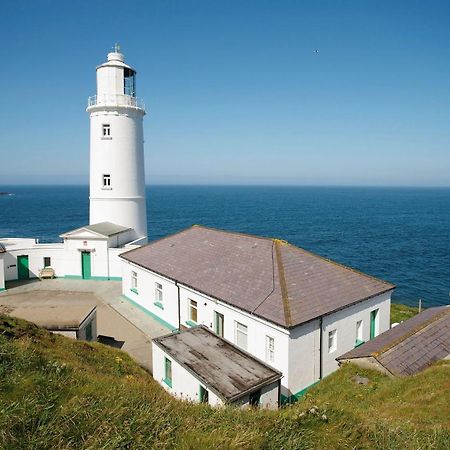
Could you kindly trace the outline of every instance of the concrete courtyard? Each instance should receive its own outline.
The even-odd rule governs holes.
[[[62,279],[45,280],[31,279],[33,280],[9,282],[7,286],[7,290],[0,293],[0,306],[5,306],[10,308],[19,307],[35,307],[39,305],[51,306],[80,305],[88,304],[97,306],[97,331],[101,342],[120,348],[132,357],[145,369],[152,373],[152,356],[151,339],[171,332],[142,310],[121,297],[121,281],[111,281],[75,280],[60,278]],[[9,314],[14,315],[13,311]]]

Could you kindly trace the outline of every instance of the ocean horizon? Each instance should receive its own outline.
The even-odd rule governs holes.
[[[425,307],[448,304],[450,288],[450,187],[356,186],[231,185],[150,184],[146,186],[149,241],[154,240],[196,224],[233,231],[278,238],[371,275],[394,283],[397,287],[392,300],[415,306],[421,298]],[[15,237],[31,237],[43,242],[60,242],[59,234],[88,224],[89,198],[89,185],[1,185],[0,192],[11,192],[11,196],[0,195],[0,238]]]

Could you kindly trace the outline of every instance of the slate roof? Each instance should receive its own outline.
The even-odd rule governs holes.
[[[410,319],[383,333],[375,338],[337,358],[338,361],[372,357],[393,375],[409,375],[419,372],[437,360],[444,359],[450,355],[450,307],[443,306],[428,309]]]
[[[108,237],[130,230],[130,228],[119,225],[109,222],[100,222],[100,223],[89,225],[87,225],[63,234],[62,237],[64,237],[77,231],[83,230],[88,230],[103,236]]]
[[[153,342],[171,357],[189,371],[224,400],[231,402],[261,387],[271,383],[281,378],[282,374],[268,365],[260,361],[228,341],[220,337],[204,326],[200,326],[153,339]]]
[[[277,239],[265,238],[197,226],[193,226],[183,231],[122,254],[121,258],[227,303],[286,328],[290,328],[393,289],[393,285],[331,261]]]

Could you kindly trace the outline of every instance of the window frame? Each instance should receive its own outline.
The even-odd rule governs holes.
[[[172,365],[172,361],[164,355],[164,377],[163,381],[170,387],[172,388],[173,374]]]
[[[268,335],[266,335],[266,362],[273,363],[275,362],[275,340],[272,336]]]
[[[51,257],[48,256],[44,256],[43,259],[43,266],[44,268],[49,267],[51,267]],[[48,260],[49,264],[46,264],[46,260]]]
[[[103,125],[102,123],[102,129],[101,138],[104,139],[112,139],[111,134],[111,126],[108,122],[108,124],[104,123]]]
[[[224,336],[224,314],[214,311],[214,332],[219,336],[223,338]],[[221,333],[218,332],[220,331],[218,326],[219,322],[219,317],[221,317]]]
[[[112,188],[111,177],[112,179],[111,174],[102,174],[102,189],[107,190],[111,190]]]
[[[336,351],[337,349],[337,329],[333,329],[328,332],[328,353],[330,354]]]
[[[235,322],[235,345],[244,350],[247,351],[248,347],[248,326],[240,322],[236,321]],[[245,337],[245,346],[243,346],[239,345],[238,341],[238,337],[239,333],[242,333]],[[245,328],[245,331],[239,329],[239,325]]]
[[[198,301],[194,300],[189,298],[188,309],[188,313],[189,321],[195,324],[199,323],[198,322]],[[192,311],[195,310],[195,319],[193,318]],[[195,305],[192,304],[194,303]]]
[[[136,271],[132,270],[131,271],[131,286],[130,290],[133,292],[137,294],[138,292],[138,274]]]

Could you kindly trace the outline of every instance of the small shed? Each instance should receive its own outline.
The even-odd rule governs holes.
[[[242,407],[247,406],[270,408],[277,408],[280,403],[280,380],[283,374],[214,333],[203,325],[153,339],[153,377],[174,396],[190,401],[206,403],[215,406],[223,404],[231,404]]]
[[[89,341],[97,341],[97,328],[96,305],[53,306],[43,305],[40,306],[4,307],[2,312],[26,320],[50,331],[56,333],[75,339]]]
[[[450,358],[450,306],[428,308],[421,313],[381,334],[374,339],[344,354],[337,359],[338,363],[352,362],[362,367],[375,369],[392,376],[401,376],[412,375],[426,368],[437,360]]]

